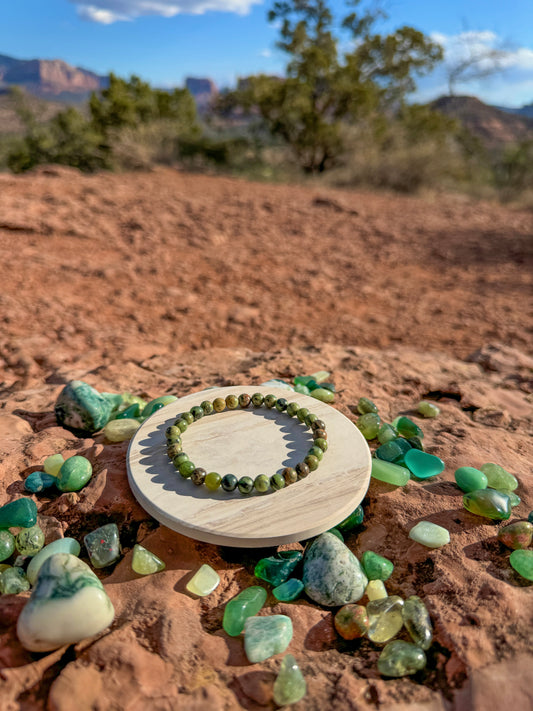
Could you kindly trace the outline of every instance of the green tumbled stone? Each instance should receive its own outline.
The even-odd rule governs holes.
[[[249,617],[246,621],[244,627],[244,645],[246,656],[251,663],[261,662],[276,654],[283,652],[288,647],[293,635],[292,621],[287,615],[270,615],[269,616]]]
[[[418,437],[423,440],[424,435],[422,430],[418,425],[408,418],[402,415],[397,421],[395,419],[395,425],[400,435],[406,438],[414,437]]]
[[[376,479],[395,486],[403,486],[410,480],[410,473],[407,468],[388,462],[386,462],[376,458],[372,458],[372,465],[371,476]]]
[[[113,564],[120,556],[120,548],[119,531],[116,523],[110,523],[95,529],[84,537],[84,543],[89,555],[90,560],[93,567],[98,569]]]
[[[456,470],[454,475],[457,485],[466,493],[486,488],[488,481],[486,475],[481,471],[473,467],[467,466],[460,467]]]
[[[207,564],[203,564],[186,585],[186,589],[193,594],[203,597],[214,591],[220,582],[220,577],[216,571]]]
[[[533,581],[533,550],[515,550],[510,556],[510,563],[514,570],[519,573],[522,577],[530,581]]]
[[[40,550],[32,559],[29,564],[27,570],[27,576],[31,584],[34,585],[41,567],[48,558],[57,553],[68,553],[78,557],[80,550],[80,545],[75,539],[68,537],[53,541]]]
[[[305,421],[306,417],[310,414],[309,410],[306,408],[301,408],[297,411],[296,415],[298,419],[300,422],[305,423]]]
[[[37,523],[37,508],[35,503],[31,498],[23,497],[6,504],[0,508],[0,529],[5,529],[15,527],[29,528]]]
[[[299,551],[284,551],[260,560],[256,565],[254,572],[255,576],[275,586],[279,585],[287,580],[303,558],[303,554]]]
[[[402,615],[404,624],[410,635],[414,643],[422,649],[427,650],[431,645],[433,638],[433,632],[430,617],[426,607],[422,600],[417,596],[410,596],[405,601],[402,610]]]
[[[492,489],[482,489],[469,492],[463,496],[463,504],[466,509],[472,513],[496,520],[505,520],[511,517],[511,508],[509,496]]]
[[[393,563],[389,560],[371,551],[365,551],[362,556],[361,562],[366,575],[369,580],[379,580],[386,581],[391,575],[394,569]]]
[[[503,493],[509,496],[510,502],[511,507],[513,508],[521,503],[521,499],[520,498],[514,491],[502,490],[501,489],[501,493]]]
[[[352,530],[363,522],[364,514],[363,506],[359,505],[351,514],[340,522],[336,527],[342,534],[347,533]]]
[[[77,455],[66,460],[61,468],[58,476],[56,485],[59,490],[65,492],[78,491],[86,485],[92,476],[92,465],[85,457]]]
[[[393,638],[401,629],[403,625],[402,610],[404,602],[399,596],[390,596],[385,598],[380,599],[369,602],[366,608],[369,621],[369,626],[367,634],[368,638],[372,641],[379,644],[383,644]]]
[[[378,413],[378,409],[376,405],[369,399],[365,397],[361,397],[358,401],[356,408],[358,412],[362,415],[369,413]]]
[[[225,631],[229,636],[238,636],[243,631],[245,623],[248,618],[256,615],[262,608],[267,598],[267,592],[262,586],[251,586],[242,591],[227,603],[224,610],[223,620],[222,624]]]
[[[190,411],[186,411],[188,412],[183,412],[181,415],[181,419],[185,420],[188,426],[189,425],[193,424],[195,420],[194,419],[194,414]]]
[[[190,412],[195,420],[193,421],[197,421],[201,419],[204,415],[204,411],[202,407],[200,406],[192,406]]]
[[[307,689],[306,682],[293,656],[289,653],[282,661],[278,675],[274,683],[273,690],[273,698],[275,703],[279,706],[283,706],[293,704],[298,702],[305,696]]]
[[[180,463],[179,467],[179,471],[181,475],[185,478],[189,478],[192,474],[196,467],[194,463],[189,460],[185,460]],[[235,478],[235,485],[237,484],[237,480]]]
[[[366,413],[358,418],[355,424],[367,440],[371,440],[377,437],[381,424],[381,417],[376,413]]]
[[[115,418],[116,420],[127,419],[133,419],[137,418],[141,416],[141,407],[139,403],[134,403],[123,410],[117,414]]]
[[[31,473],[30,473],[24,482],[24,488],[31,493],[39,493],[42,491],[55,485],[57,480],[56,477],[41,471],[36,471]]]
[[[334,402],[335,398],[335,393],[329,389],[322,387],[318,387],[320,388],[313,389],[310,394],[314,398],[325,403],[330,403]]]
[[[395,640],[388,643],[384,648],[378,660],[377,665],[379,671],[382,675],[397,678],[413,674],[425,667],[427,662],[424,651],[416,645],[400,640]]]
[[[312,376],[296,376],[293,381],[295,385],[303,385],[308,386],[314,382],[315,386],[319,384],[315,380]]]
[[[9,558],[13,553],[15,549],[15,537],[7,530],[0,530],[0,562],[5,560]]]
[[[322,370],[311,374],[310,377],[314,379],[318,384],[322,383],[330,377],[331,373],[327,371],[323,370]]]
[[[383,599],[387,597],[387,592],[384,584],[382,580],[377,579],[369,581],[367,585],[365,590],[365,594],[369,601],[375,601],[373,600]]]
[[[344,538],[342,533],[338,530],[339,529],[335,527],[330,529],[329,528],[328,532],[333,534],[334,535],[340,540],[343,542],[344,542]]]
[[[312,446],[308,452],[308,454],[317,458],[319,462],[323,459],[324,454],[323,450],[320,447],[316,446]]]
[[[238,483],[237,477],[231,474],[227,474],[222,478],[221,482],[221,486],[224,491],[230,492],[234,491],[237,487]]]
[[[328,444],[327,440],[322,437],[319,437],[314,440],[314,446],[318,447],[324,452],[326,452],[328,448]]]
[[[420,401],[417,407],[417,412],[426,418],[432,418],[436,417],[440,414],[440,410],[438,406],[431,402],[427,401]]]
[[[23,529],[16,535],[16,548],[19,553],[24,556],[34,556],[43,548],[45,540],[45,536],[42,530],[37,524],[31,527]]]
[[[141,417],[145,419],[150,416],[156,411],[169,404],[177,400],[178,398],[172,395],[165,395],[154,399],[148,402],[142,411]]]
[[[399,438],[380,445],[375,451],[375,456],[384,461],[393,462],[391,463],[402,461],[405,453],[403,448],[398,443]]]
[[[64,462],[63,454],[54,454],[46,458],[43,464],[43,469],[45,473],[52,476],[57,477],[62,466]]]
[[[533,524],[527,521],[517,521],[500,529],[498,533],[498,540],[508,547],[514,550],[527,549],[531,544],[533,536]]]
[[[286,411],[287,415],[291,417],[295,417],[297,413],[300,408],[299,404],[295,402],[291,402],[287,405],[287,409]]]
[[[421,521],[412,528],[409,533],[409,538],[429,548],[437,548],[447,544],[450,542],[450,535],[448,530],[438,525],[428,521]]]
[[[17,594],[29,590],[30,584],[24,571],[21,567],[15,566],[6,569],[0,576],[0,590],[5,594]]]
[[[399,435],[397,430],[391,425],[386,423],[380,426],[377,436],[377,438],[380,444],[385,444],[396,439]]]
[[[123,419],[115,419],[107,423],[103,429],[104,437],[110,442],[118,443],[119,442],[130,440],[139,428],[141,424],[139,420],[131,418],[125,418]]]
[[[421,451],[425,451],[424,450],[423,444],[419,437],[412,437],[406,440],[409,444],[410,444],[411,448],[416,449]]]
[[[150,575],[164,570],[165,564],[159,557],[139,544],[134,544],[131,567],[134,572],[140,575]]]
[[[272,593],[277,600],[285,602],[294,600],[298,598],[304,589],[304,583],[300,580],[295,578],[291,578],[276,587],[272,591]]]
[[[405,464],[414,476],[419,479],[426,479],[437,475],[443,472],[445,468],[443,460],[436,456],[416,449],[411,449],[403,455]]]
[[[480,467],[481,471],[486,475],[488,484],[486,486],[499,490],[505,490],[514,491],[518,486],[519,482],[514,476],[499,465],[492,463],[487,463]]]
[[[294,386],[295,393],[296,392],[300,394],[310,395],[311,391],[306,385],[298,384]]]
[[[309,454],[304,458],[304,462],[308,465],[310,471],[314,471],[318,468],[319,464],[319,459],[315,456],[311,454]]]
[[[112,404],[95,389],[83,381],[74,380],[68,383],[58,396],[55,405],[55,413],[58,423],[64,427],[75,432],[93,433],[101,429],[109,420],[112,410]]]
[[[353,640],[364,636],[368,632],[369,624],[368,615],[364,606],[351,604],[346,604],[336,614],[334,618],[334,625],[336,630],[341,637],[347,640]]]

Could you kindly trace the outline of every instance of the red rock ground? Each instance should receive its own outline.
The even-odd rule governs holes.
[[[24,478],[54,452],[87,454],[96,469],[91,483],[81,492],[40,497],[37,502],[47,541],[63,535],[81,536],[109,519],[118,522],[125,556],[114,568],[100,573],[118,614],[111,630],[95,638],[50,654],[31,655],[20,648],[14,629],[25,595],[0,597],[0,711],[144,709],[272,709],[272,682],[281,657],[249,666],[239,638],[228,638],[220,628],[224,603],[244,586],[254,583],[253,566],[263,552],[231,550],[192,541],[156,524],[134,501],[126,481],[126,444],[108,444],[101,435],[79,439],[56,425],[52,405],[64,382],[78,377],[105,391],[131,391],[151,397],[169,392],[180,395],[211,385],[246,384],[328,368],[339,392],[335,406],[348,417],[361,394],[373,398],[386,420],[412,409],[423,395],[440,401],[441,417],[423,422],[428,450],[442,457],[448,466],[440,478],[395,489],[373,480],[364,501],[365,523],[345,540],[357,555],[370,548],[394,561],[396,568],[386,587],[391,594],[423,596],[434,622],[435,636],[426,671],[402,680],[383,680],[376,671],[377,647],[369,642],[344,643],[334,632],[331,612],[306,600],[278,604],[270,594],[266,610],[291,615],[295,631],[290,647],[307,679],[309,692],[297,709],[453,711],[532,708],[531,586],[508,566],[509,552],[495,538],[499,525],[466,512],[452,478],[455,467],[497,461],[519,477],[521,502],[510,520],[526,517],[533,506],[531,311],[531,213],[452,196],[428,199],[261,184],[159,171],[147,174],[82,177],[72,170],[54,168],[23,177],[0,176],[0,251],[2,267],[0,353],[0,505],[22,494]],[[408,540],[408,530],[419,520],[431,520],[450,529],[451,544],[432,551]],[[196,601],[184,591],[189,576],[205,561],[218,570],[223,582],[211,596]],[[137,540],[167,561],[166,571],[141,579],[130,571],[131,548]]]

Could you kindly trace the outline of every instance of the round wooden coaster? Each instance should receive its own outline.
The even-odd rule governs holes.
[[[264,547],[299,541],[324,532],[346,518],[361,502],[368,488],[371,468],[371,455],[366,441],[354,424],[334,408],[311,397],[284,390],[258,386],[232,386],[206,390],[183,397],[159,410],[144,422],[130,442],[127,458],[128,477],[131,488],[140,505],[162,524],[182,534],[201,541],[232,547]],[[306,478],[278,491],[244,496],[237,491],[229,493],[221,489],[213,493],[204,486],[196,487],[190,479],[183,479],[175,470],[166,453],[165,430],[179,414],[204,401],[242,392],[272,394],[293,401],[315,413],[326,423],[329,447],[319,467]],[[184,450],[196,465],[223,475],[231,473],[238,477],[247,475],[253,478],[259,474],[271,475],[287,466],[294,466],[305,457],[312,444],[311,431],[296,418],[262,407],[226,411],[204,417],[191,425],[183,435]]]

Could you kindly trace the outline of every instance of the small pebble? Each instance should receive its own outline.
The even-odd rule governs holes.
[[[112,420],[106,424],[103,430],[106,439],[110,442],[118,443],[123,441],[130,440],[141,425],[140,420],[130,418]]]
[[[220,577],[216,571],[207,564],[203,564],[186,585],[186,589],[193,594],[203,597],[213,592],[220,583]]]
[[[352,530],[363,522],[364,514],[363,506],[359,505],[352,513],[338,524],[337,524],[336,528],[343,534],[347,533]]]
[[[440,414],[440,410],[438,406],[431,402],[422,400],[424,401],[420,401],[417,407],[417,412],[426,418],[432,418],[436,417]]]
[[[56,477],[45,472],[35,471],[28,475],[24,482],[24,486],[26,490],[32,493],[39,493],[55,485],[57,481]]]
[[[437,475],[443,472],[445,468],[443,460],[436,456],[413,448],[406,452],[404,456],[404,461],[406,466],[417,479],[426,479]]]
[[[356,408],[358,412],[362,415],[369,413],[378,413],[378,409],[376,405],[369,399],[365,397],[361,397],[358,401]]]
[[[384,461],[376,458],[372,458],[372,465],[371,476],[376,479],[395,486],[404,486],[410,479],[410,473],[408,469],[399,465]]]
[[[16,535],[16,546],[19,553],[24,556],[34,556],[43,548],[45,540],[45,536],[42,530],[37,524],[29,528],[23,529]]]
[[[385,676],[398,678],[408,675],[414,674],[425,667],[427,662],[424,651],[419,647],[413,644],[400,640],[395,640],[388,643],[384,648],[378,660],[377,664],[379,672]]]
[[[517,479],[500,465],[492,463],[485,463],[480,468],[481,470],[487,477],[489,487],[499,490],[506,490],[513,491],[517,488],[519,483]]]
[[[454,476],[457,484],[463,491],[467,493],[486,488],[488,483],[487,477],[482,471],[470,466],[464,466],[458,468],[455,472]]]
[[[430,548],[438,548],[450,542],[450,535],[448,530],[438,525],[428,521],[421,521],[412,528],[409,533],[409,537],[415,541]]]
[[[0,576],[0,590],[5,594],[17,594],[29,590],[30,584],[23,569],[17,566],[6,568]]]
[[[394,425],[398,431],[400,435],[406,438],[417,437],[423,439],[424,435],[422,430],[418,425],[408,418],[404,416],[401,416],[394,421]]]
[[[283,652],[288,647],[293,635],[292,620],[285,615],[250,616],[246,621],[244,627],[244,645],[246,656],[251,663],[261,662],[276,654]]]
[[[90,560],[93,567],[99,569],[110,565],[120,558],[120,543],[118,526],[114,523],[110,523],[93,530],[84,537],[84,543],[89,555]]]
[[[361,415],[356,421],[356,426],[367,440],[371,440],[377,437],[381,424],[381,417],[376,413],[371,412]]]
[[[390,424],[385,423],[379,428],[377,438],[380,444],[385,444],[396,439],[399,435],[398,431]]]
[[[386,589],[382,580],[377,579],[373,580],[370,580],[365,590],[365,594],[370,601],[382,599],[387,597],[387,593]]]
[[[404,602],[400,597],[395,595],[369,602],[366,608],[369,621],[369,628],[367,634],[368,638],[375,643],[382,644],[396,636],[403,626],[402,610]]]
[[[92,476],[92,466],[89,460],[82,456],[77,455],[67,459],[61,467],[56,484],[57,488],[64,492],[78,491],[86,485]]]
[[[511,512],[511,506],[509,496],[493,489],[480,489],[482,490],[471,491],[463,496],[463,507],[472,513],[492,519],[497,520],[506,520],[510,518]]]
[[[533,537],[533,524],[526,521],[517,521],[506,526],[500,529],[498,533],[498,540],[505,545],[513,550],[526,549],[530,547]]]
[[[263,606],[267,598],[267,593],[266,589],[260,586],[251,586],[243,590],[237,595],[226,603],[223,618],[222,625],[225,632],[230,636],[238,636],[243,631],[246,620],[250,617],[256,616]]]
[[[365,551],[362,556],[361,561],[364,570],[369,580],[377,580],[386,581],[392,574],[394,567],[393,563],[389,560],[371,551]]]
[[[347,604],[340,608],[334,618],[334,622],[335,628],[339,635],[347,640],[353,640],[364,636],[368,632],[369,624],[368,616],[365,607],[361,605]]]
[[[53,454],[46,458],[43,464],[43,468],[45,473],[52,476],[57,477],[62,465],[65,461],[63,455],[58,453],[59,454]]]
[[[14,552],[15,548],[15,537],[7,530],[0,530],[0,562],[5,560],[9,558]]]
[[[255,576],[275,586],[279,585],[287,580],[303,558],[303,553],[299,551],[280,551],[276,555],[261,559],[256,565],[254,572]]]
[[[300,580],[295,578],[291,578],[274,588],[273,587],[272,593],[277,600],[282,601],[292,601],[298,598],[301,594],[304,588],[304,583]]]
[[[132,570],[139,575],[150,575],[162,571],[165,567],[165,563],[153,553],[149,551],[139,544],[135,544],[133,549],[132,564]]]
[[[430,617],[426,607],[422,600],[417,596],[410,596],[405,601],[402,610],[402,615],[404,624],[410,635],[414,643],[424,650],[428,649],[432,643],[433,637],[432,627]]]
[[[34,501],[28,497],[22,497],[6,504],[0,508],[0,529],[5,529],[15,527],[29,528],[37,523],[37,507]]]
[[[335,398],[335,393],[328,389],[324,388],[317,388],[312,390],[310,394],[314,398],[319,400],[325,403],[330,403],[334,402]]]
[[[298,702],[305,696],[307,689],[305,680],[293,656],[289,653],[282,661],[278,675],[274,683],[273,692],[273,698],[275,703],[279,706],[283,706],[293,704]]]
[[[514,550],[510,556],[510,563],[514,570],[527,580],[533,581],[533,550]]]

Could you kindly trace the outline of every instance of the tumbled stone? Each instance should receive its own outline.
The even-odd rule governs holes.
[[[440,414],[440,410],[438,406],[432,402],[422,400],[418,403],[417,408],[417,412],[426,418],[432,418],[436,417]]]
[[[24,482],[24,486],[26,490],[32,493],[39,493],[46,489],[50,488],[56,484],[56,477],[40,471],[34,471],[28,475]]]
[[[356,408],[358,412],[362,415],[369,413],[378,413],[378,409],[376,405],[369,399],[365,397],[362,397],[358,400]]]
[[[116,420],[127,419],[133,419],[140,418],[142,413],[141,407],[139,403],[133,403],[117,414],[115,418]]]
[[[101,392],[100,395],[109,402],[113,415],[123,404],[123,399],[121,394],[115,393]]]
[[[374,580],[370,580],[365,589],[365,593],[369,601],[378,600],[388,597],[386,589],[382,580],[376,579]]]
[[[340,522],[336,527],[342,534],[346,534],[362,523],[364,518],[364,512],[363,508],[360,504],[351,514]]]
[[[404,416],[401,416],[394,421],[394,425],[398,431],[400,435],[406,438],[417,437],[423,440],[424,434],[420,427],[410,419]]]
[[[111,442],[120,442],[128,440],[133,436],[141,424],[139,420],[130,418],[112,420],[106,424],[103,430],[106,439]]]
[[[280,379],[272,379],[267,381],[259,384],[264,387],[272,387],[280,389],[284,389],[293,391],[294,390],[293,386],[286,382]]]
[[[31,499],[27,497],[22,497],[6,504],[0,508],[0,529],[5,529],[15,527],[29,528],[37,523],[37,508],[35,502]]]
[[[371,476],[376,479],[395,486],[404,486],[410,479],[410,471],[405,467],[375,458],[372,458],[372,463]]]
[[[100,581],[87,565],[76,557],[67,553],[57,553],[47,558],[42,566],[34,589],[28,602],[19,616],[17,626],[17,634],[23,647],[30,651],[39,652],[50,651],[67,644],[72,644],[98,633],[110,625],[114,617],[114,608]]]
[[[409,533],[409,538],[429,548],[438,548],[450,542],[450,535],[447,529],[431,522],[427,521],[421,521],[412,528]]]
[[[299,597],[304,588],[304,583],[300,580],[295,578],[291,578],[286,581],[272,590],[272,593],[277,600],[282,601],[293,601]]]
[[[416,645],[400,640],[395,640],[390,642],[385,646],[378,659],[377,666],[379,671],[382,675],[396,678],[414,674],[426,666],[426,657],[424,651]]]
[[[338,529],[339,528],[333,528],[328,530],[328,532],[332,533],[334,535],[338,538],[343,542],[344,542],[344,538],[342,534]]]
[[[150,575],[162,571],[165,567],[165,563],[156,555],[139,544],[135,544],[133,550],[132,561],[131,565],[134,572],[140,575]]]
[[[501,490],[500,489],[501,493],[506,494],[509,498],[511,507],[513,508],[517,506],[521,503],[521,498],[513,491],[505,490]]]
[[[527,580],[533,581],[533,550],[514,550],[510,556],[510,563],[514,570]]]
[[[533,538],[533,524],[527,521],[517,521],[506,526],[500,529],[498,533],[498,540],[513,550],[526,549],[530,546]]]
[[[32,559],[29,564],[27,570],[27,577],[31,584],[34,585],[41,567],[47,559],[56,553],[68,553],[77,557],[80,552],[80,545],[75,539],[68,537],[53,541],[40,550]]]
[[[381,445],[375,450],[375,456],[381,460],[394,463],[403,464],[405,453],[403,447],[399,443],[400,438],[396,438]]]
[[[372,601],[366,606],[369,622],[369,626],[367,634],[368,638],[375,643],[382,644],[396,636],[403,626],[402,609],[404,602],[400,597],[395,595],[381,599]]]
[[[430,617],[426,607],[422,600],[417,596],[410,596],[404,601],[404,605],[402,609],[402,615],[404,624],[410,635],[414,643],[422,649],[426,650],[430,647],[433,637],[432,627]]]
[[[92,466],[89,460],[82,456],[77,455],[67,459],[62,466],[58,475],[56,484],[57,488],[64,492],[78,491],[86,485],[92,476]]]
[[[473,467],[468,466],[458,467],[454,475],[457,485],[466,493],[486,488],[488,483],[486,475],[481,471]]]
[[[220,577],[216,571],[210,566],[206,564],[203,564],[186,585],[186,589],[193,594],[203,597],[213,592],[220,583]]]
[[[30,584],[22,567],[14,566],[6,569],[0,576],[0,590],[5,594],[17,594],[29,590]]]
[[[45,473],[56,478],[64,461],[64,458],[62,454],[58,453],[49,456],[45,460],[43,464],[43,468]]]
[[[371,551],[365,551],[362,556],[361,562],[366,575],[369,580],[380,580],[385,581],[389,578],[393,571],[394,567],[393,563],[389,560]]]
[[[34,556],[43,548],[45,540],[45,536],[42,530],[38,525],[35,525],[21,530],[16,537],[16,547],[19,553],[24,556]]]
[[[156,411],[169,404],[177,400],[178,398],[172,395],[164,395],[149,401],[143,409],[141,415],[142,418],[145,419],[150,416]]]
[[[320,384],[327,380],[330,377],[331,373],[327,371],[322,370],[311,374],[310,377]]]
[[[238,636],[244,629],[245,622],[248,618],[256,615],[262,609],[267,597],[267,592],[262,586],[252,586],[245,589],[227,603],[224,610],[223,621],[223,628],[229,636]]]
[[[303,571],[303,580],[306,594],[313,600],[319,604],[327,606],[337,606],[358,601],[363,595],[368,581],[359,562],[347,546],[331,533],[326,532],[317,537],[305,552]]]
[[[482,489],[467,493],[463,497],[463,504],[466,509],[472,513],[492,519],[497,520],[505,520],[510,518],[511,512],[510,500],[508,496],[500,492],[493,489]]]
[[[356,426],[367,440],[371,440],[377,437],[381,424],[381,417],[376,413],[371,412],[360,416],[356,421]]]
[[[320,388],[313,389],[310,394],[313,398],[317,399],[325,403],[330,403],[334,402],[335,398],[335,393],[330,390],[323,387],[318,387]]]
[[[362,637],[367,633],[369,625],[368,615],[364,606],[352,604],[346,604],[336,614],[334,618],[334,625],[336,630],[340,636],[347,640],[352,640]]]
[[[436,456],[412,447],[404,456],[404,463],[414,476],[419,479],[426,479],[437,475],[443,472],[445,468],[443,460]]]
[[[68,383],[58,396],[55,405],[55,413],[58,423],[64,427],[75,432],[93,433],[101,429],[109,420],[112,410],[110,402],[91,386],[82,381],[75,380]]]
[[[0,530],[0,562],[5,560],[10,557],[13,553],[15,549],[15,539],[13,535],[7,530]]]
[[[120,556],[120,548],[119,531],[116,523],[111,523],[100,527],[87,534],[84,538],[84,543],[89,555],[92,566],[97,569],[105,567],[115,562]]]
[[[533,509],[528,515],[528,522],[533,523]]]
[[[279,585],[287,580],[303,558],[303,554],[299,551],[281,551],[274,555],[260,560],[255,567],[254,572],[255,576],[275,586]]]
[[[278,706],[290,705],[299,701],[305,696],[307,689],[305,680],[293,656],[289,653],[282,661],[278,675],[274,683],[273,690],[273,699]]]
[[[386,423],[380,426],[378,433],[377,438],[380,444],[384,444],[388,442],[396,439],[399,435],[398,431],[391,425]]]
[[[244,645],[246,656],[251,663],[261,662],[276,654],[283,652],[288,647],[293,635],[292,621],[287,615],[270,615],[249,617],[246,621],[244,627]]]
[[[486,475],[489,487],[499,490],[506,490],[513,491],[517,488],[519,483],[517,479],[500,465],[492,463],[487,463],[480,466],[481,471]]]
[[[0,563],[0,577],[2,572],[3,573],[6,570],[12,567],[11,565],[4,563]],[[1,584],[0,586],[0,593],[1,591]]]

